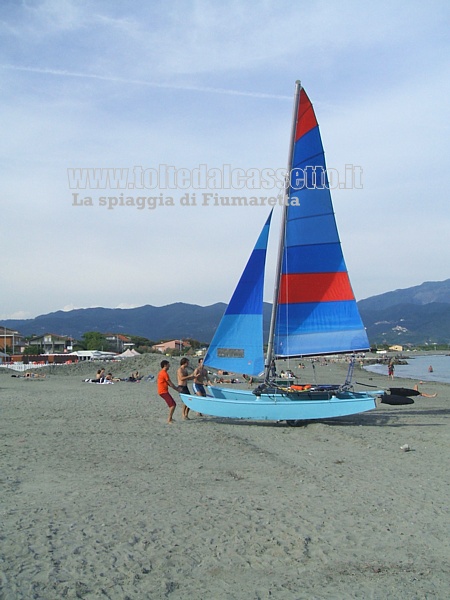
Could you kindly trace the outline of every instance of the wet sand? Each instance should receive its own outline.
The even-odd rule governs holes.
[[[50,369],[45,380],[25,380],[0,370],[1,493],[0,597],[6,600],[78,598],[143,599],[328,599],[345,598],[400,599],[447,598],[450,546],[448,505],[449,491],[449,443],[450,385],[432,383],[421,386],[426,393],[438,393],[437,398],[417,398],[411,406],[379,406],[375,412],[292,427],[283,424],[231,421],[193,415],[190,421],[181,421],[181,404],[178,400],[174,426],[166,426],[167,410],[153,383],[96,385],[81,382],[95,371],[90,364]],[[380,387],[412,387],[417,382],[384,377],[358,370],[354,379]],[[123,375],[135,369],[156,373],[157,358],[130,359],[117,374]],[[346,377],[344,365],[330,365],[317,368],[321,381],[341,381]],[[175,378],[176,359],[172,360],[171,376]],[[411,446],[409,453],[399,449],[404,444]]]

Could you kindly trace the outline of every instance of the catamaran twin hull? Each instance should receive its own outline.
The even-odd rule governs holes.
[[[376,408],[376,403],[373,396],[365,392],[335,391],[313,391],[284,394],[279,392],[264,393],[259,396],[248,390],[233,389],[210,386],[211,395],[204,397],[184,394],[180,394],[182,401],[191,409],[206,415],[238,419],[282,421],[313,420],[346,416],[369,411]]]

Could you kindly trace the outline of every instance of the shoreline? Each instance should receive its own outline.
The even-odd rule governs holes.
[[[0,588],[5,600],[36,598],[187,599],[195,598],[284,600],[369,597],[376,600],[414,598],[447,598],[450,543],[448,511],[449,484],[448,447],[449,384],[430,383],[420,387],[427,393],[438,393],[437,398],[416,397],[413,406],[380,406],[368,413],[289,427],[283,424],[196,417],[182,422],[179,397],[173,426],[166,426],[167,406],[157,395],[155,383],[119,383],[111,385],[87,385],[82,381],[98,368],[92,365],[47,369],[46,379],[14,378],[0,371],[0,394],[3,488],[1,513],[2,557],[0,564]],[[356,367],[354,380],[382,388],[396,386],[413,387],[415,381],[372,374]],[[343,362],[316,366],[317,377],[324,381],[344,380],[348,367]],[[158,364],[139,357],[111,370],[117,376],[137,369],[146,375]],[[170,373],[173,377],[180,358],[172,358]],[[406,443],[412,451],[400,450]]]
[[[395,378],[400,377],[413,380],[417,382],[423,381],[423,383],[428,384],[432,382],[446,384],[450,384],[449,370],[450,368],[450,357],[446,354],[434,354],[432,355],[423,355],[411,357],[407,357],[401,356],[402,360],[394,363],[395,368],[394,375]],[[376,373],[382,375],[385,373],[379,373],[382,368],[387,375],[388,361],[380,362],[364,365],[364,369],[369,373]],[[420,365],[414,364],[414,360],[426,358],[425,366],[432,362],[434,369],[430,374],[428,367],[424,366],[424,360]]]

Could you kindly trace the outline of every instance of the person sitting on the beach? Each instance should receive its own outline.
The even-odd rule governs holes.
[[[96,374],[94,378],[90,380],[90,382],[95,383],[101,383],[102,377],[102,372],[104,375],[104,369],[98,369]]]
[[[418,385],[425,383],[422,381],[420,381],[419,384],[415,384],[414,389],[415,391],[419,392],[420,395],[427,398],[435,398],[437,395],[437,393],[433,394],[432,395],[421,392],[418,388]]]

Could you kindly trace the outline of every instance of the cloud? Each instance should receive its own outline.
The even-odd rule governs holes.
[[[64,308],[60,309],[64,312],[68,312],[77,309],[82,308],[73,304],[68,304],[62,307]]]
[[[8,314],[4,314],[0,315],[0,319],[3,320],[20,320],[25,319],[32,318],[33,315],[28,311],[19,311],[21,310]]]
[[[160,83],[153,81],[147,81],[136,79],[130,79],[105,75],[88,73],[81,73],[45,68],[27,67],[15,65],[0,64],[0,69],[4,69],[16,71],[23,71],[27,72],[60,77],[79,78],[92,79],[116,83],[144,86],[168,90],[174,90],[200,92],[218,94],[224,94],[236,96],[244,96],[252,98],[272,99],[281,100],[291,100],[290,96],[241,90],[194,85],[170,83]]]

